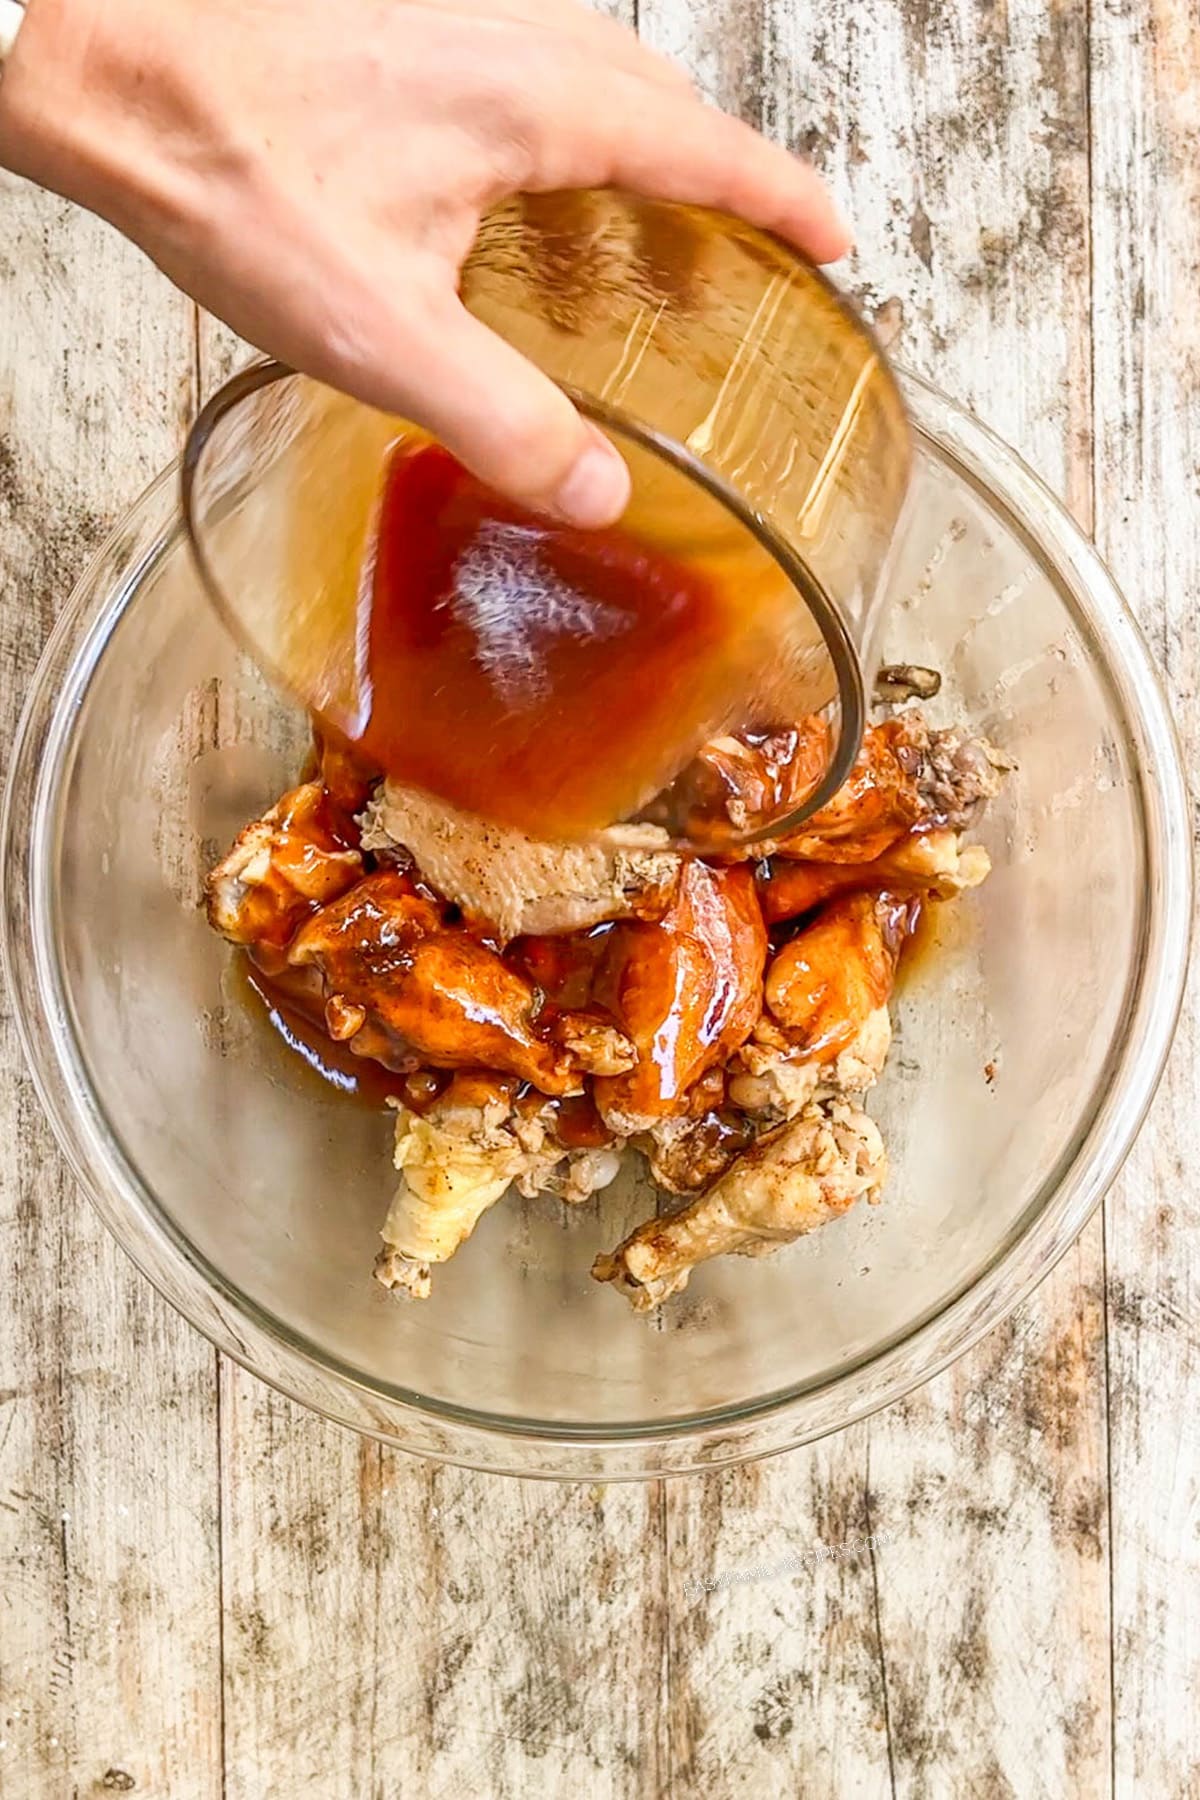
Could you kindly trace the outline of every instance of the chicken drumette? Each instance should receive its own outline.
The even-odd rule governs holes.
[[[596,1280],[615,1284],[637,1310],[648,1310],[686,1286],[692,1269],[711,1258],[731,1253],[759,1256],[821,1226],[863,1198],[876,1198],[886,1172],[886,1158],[878,1129],[867,1115],[844,1100],[808,1106],[798,1117],[755,1141],[710,1188],[675,1214],[643,1222],[612,1253],[598,1256],[591,1271]]]
[[[627,1072],[594,1082],[596,1104],[611,1129],[624,1137],[647,1128],[657,1120],[685,1109],[687,1093],[708,1071],[722,1063],[748,1037],[760,1013],[767,938],[751,872],[746,866],[718,870],[691,860],[682,869],[672,903],[659,922],[631,921],[614,926],[597,971],[593,995],[613,1016],[634,1047],[635,1060]]]
[[[306,922],[297,932],[287,953],[291,967],[315,967],[324,982],[326,1025],[332,1037],[400,1072],[418,1067],[477,1068],[517,1076],[548,1096],[580,1092],[583,1074],[612,1076],[633,1066],[634,1048],[616,1028],[594,1017],[564,1012],[543,1020],[539,991],[490,947],[459,925],[447,923],[441,904],[418,890],[409,874],[387,869],[373,872]]]

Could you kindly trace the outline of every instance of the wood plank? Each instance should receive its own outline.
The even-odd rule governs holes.
[[[215,1390],[213,1353],[156,1296],[113,1244],[64,1171],[22,1065],[6,1001],[0,1041],[0,1134],[9,1150],[0,1169],[0,1261],[7,1272],[0,1330],[0,1795],[13,1800],[51,1800],[134,1781],[138,1791],[209,1800],[220,1788],[220,1702]],[[6,746],[41,643],[93,547],[174,451],[193,398],[192,309],[107,229],[15,181],[0,177],[4,238],[0,267],[0,680]]]
[[[431,1796],[523,1800],[529,1791],[648,1798],[666,1792],[660,1758],[661,1669],[654,1615],[663,1598],[649,1583],[661,1561],[660,1514],[654,1487],[593,1488],[507,1480],[425,1465],[320,1422],[227,1363],[222,1387],[227,1783],[228,1800],[286,1800],[303,1791],[342,1800],[415,1791]]]
[[[1108,1788],[1107,1601],[1101,1242],[1094,1227],[1023,1314],[945,1377],[868,1425],[767,1467],[668,1488],[668,1551],[673,1578],[710,1576],[872,1530],[890,1534],[870,1557],[717,1593],[691,1612],[671,1614],[672,1762],[704,1792],[1104,1794]],[[706,8],[703,25],[681,0],[641,0],[642,32],[691,63],[708,91],[818,160],[856,221],[859,248],[849,279],[907,362],[962,398],[1013,440],[1088,522],[1089,427],[1086,27],[1080,9],[1017,0],[1006,7],[904,5],[864,10],[845,0],[822,6],[778,0]]]
[[[1191,0],[1102,0],[1093,8],[1092,140],[1097,430],[1096,537],[1140,618],[1167,683],[1190,771],[1200,760],[1198,677],[1200,562],[1196,472],[1200,464],[1200,327],[1195,301],[1200,277],[1200,44]],[[1111,1454],[1115,1786],[1119,1795],[1185,1796],[1200,1792],[1200,1439],[1194,1403],[1200,1376],[1200,1196],[1192,1175],[1197,1145],[1195,1098],[1199,1076],[1195,977],[1163,1089],[1107,1212],[1108,1324]]]

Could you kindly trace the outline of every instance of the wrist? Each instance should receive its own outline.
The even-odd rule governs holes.
[[[0,77],[0,164],[101,214],[124,229],[164,183],[142,87],[155,63],[154,0],[27,0],[25,17]]]
[[[96,0],[27,0],[24,17],[0,76],[0,159],[6,166],[44,184],[59,187],[53,177],[60,159],[70,154],[73,121],[77,128],[89,46],[93,35]]]

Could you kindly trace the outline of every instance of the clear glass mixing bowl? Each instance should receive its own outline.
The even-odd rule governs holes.
[[[781,1449],[852,1421],[931,1376],[1009,1311],[1070,1243],[1116,1172],[1147,1109],[1169,1045],[1184,976],[1191,905],[1190,831],[1176,740],[1145,645],[1100,561],[1046,490],[997,440],[931,389],[905,383],[919,440],[915,519],[895,581],[884,656],[942,669],[941,712],[968,717],[1019,763],[981,829],[996,869],[984,888],[946,916],[945,940],[899,995],[897,1044],[872,1105],[891,1148],[892,1172],[882,1207],[861,1207],[774,1258],[709,1264],[659,1317],[636,1316],[587,1274],[593,1256],[653,1207],[653,1192],[633,1175],[580,1211],[551,1200],[501,1202],[422,1303],[398,1303],[370,1273],[391,1185],[389,1120],[338,1098],[289,1059],[240,996],[227,950],[200,913],[202,874],[237,830],[294,778],[307,732],[228,639],[203,597],[182,539],[173,471],[154,484],[95,562],[65,610],[38,672],[15,750],[4,831],[7,954],[20,1029],[42,1099],[75,1172],[119,1240],[159,1289],[223,1350],[318,1411],[419,1453],[525,1474],[613,1478],[715,1465]]]

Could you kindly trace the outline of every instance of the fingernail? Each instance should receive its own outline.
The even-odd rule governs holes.
[[[558,516],[573,525],[587,529],[596,528],[613,523],[624,510],[630,498],[631,482],[629,471],[623,459],[613,446],[597,432],[571,469],[554,496],[553,507]]]

